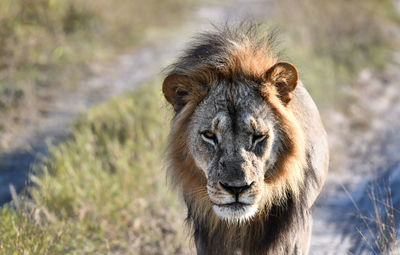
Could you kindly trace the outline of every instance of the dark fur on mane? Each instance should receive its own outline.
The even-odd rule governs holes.
[[[169,75],[174,73],[189,76],[194,75],[198,76],[202,72],[213,72],[205,74],[213,76],[218,75],[220,78],[233,79],[240,78],[237,76],[244,76],[253,80],[260,81],[261,77],[267,67],[271,66],[271,63],[275,61],[280,54],[276,49],[277,42],[276,37],[276,31],[269,31],[265,33],[262,32],[263,27],[258,24],[248,22],[244,22],[235,26],[226,25],[221,27],[214,26],[214,31],[202,33],[195,37],[187,49],[179,59],[166,70],[169,70]],[[243,47],[242,52],[238,52],[238,55],[246,52],[253,57],[252,60],[259,65],[255,67],[248,66],[241,69],[240,63],[234,63],[241,60],[231,58],[236,46]],[[264,54],[256,56],[257,53]],[[260,70],[262,72],[253,72]]]

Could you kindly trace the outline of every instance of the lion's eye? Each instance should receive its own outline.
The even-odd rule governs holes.
[[[201,135],[204,140],[208,142],[212,142],[213,144],[217,144],[217,138],[215,134],[207,130],[208,131],[205,131],[201,132]]]
[[[266,139],[267,138],[267,134],[254,134],[252,138],[252,142],[254,145]]]

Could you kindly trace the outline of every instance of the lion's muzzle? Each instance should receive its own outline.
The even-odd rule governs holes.
[[[228,220],[239,220],[237,221],[245,220],[252,217],[256,213],[258,209],[257,202],[257,189],[254,181],[250,182],[251,183],[245,182],[223,182],[219,181],[216,185],[212,187],[208,184],[208,191],[213,207],[214,211],[220,218]]]
[[[239,202],[239,195],[248,190],[249,190],[254,183],[254,182],[249,183],[251,184],[246,184],[239,186],[234,186],[228,183],[219,182],[220,186],[226,191],[234,196],[236,200],[236,202]]]

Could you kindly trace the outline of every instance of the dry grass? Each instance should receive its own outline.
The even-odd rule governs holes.
[[[16,254],[11,252],[15,250],[19,254],[174,254],[188,254],[188,240],[184,231],[185,209],[180,205],[178,198],[167,189],[164,171],[162,167],[164,147],[169,123],[169,115],[163,107],[159,86],[149,85],[140,91],[112,100],[107,104],[96,107],[89,112],[86,117],[75,125],[71,137],[56,148],[51,149],[51,157],[38,167],[35,174],[31,178],[33,185],[28,191],[31,199],[22,200],[19,211],[4,208],[0,218],[0,254]]]
[[[343,87],[349,86],[358,76],[361,70],[368,68],[377,69],[382,69],[391,61],[391,57],[399,42],[399,27],[400,18],[392,2],[388,0],[367,0],[362,2],[341,0],[337,1],[321,0],[312,0],[298,1],[285,0],[279,1],[277,17],[277,21],[287,38],[285,38],[287,53],[299,69],[301,77],[319,104],[324,106],[343,105],[344,94],[340,92]]]
[[[0,122],[0,134],[12,128],[12,122],[18,123],[23,115],[35,116],[41,107],[46,111],[47,104],[61,89],[74,89],[83,78],[91,74],[91,63],[104,61],[143,42],[149,30],[164,30],[179,23],[189,11],[191,0],[89,0],[85,1],[75,0],[1,0],[0,6],[0,119],[6,119],[8,123]]]
[[[394,206],[392,198],[392,190],[389,184],[385,182],[380,183],[375,183],[368,188],[368,199],[363,199],[362,201],[367,204],[360,205],[356,203],[348,191],[346,189],[346,192],[350,198],[357,212],[356,217],[361,221],[362,225],[356,228],[364,243],[357,247],[363,249],[364,246],[373,254],[400,255],[400,238],[397,227],[398,220],[397,218],[400,214],[400,210]]]
[[[396,216],[400,211],[393,206],[391,187],[390,189],[390,185],[387,189],[386,195],[382,201],[379,194],[376,194],[375,189],[371,189],[370,197],[373,202],[374,211],[375,215],[375,222],[377,233],[374,240],[375,245],[381,254],[400,255],[400,237],[398,236],[396,224]],[[378,189],[378,193],[380,192]]]

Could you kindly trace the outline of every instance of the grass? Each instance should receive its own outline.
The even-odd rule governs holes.
[[[177,24],[190,12],[191,0],[90,0],[86,1],[76,0],[0,0],[0,119],[10,115],[7,122],[11,122],[19,117],[32,108],[36,109],[42,107],[40,102],[48,102],[50,98],[54,98],[57,91],[64,89],[75,89],[83,79],[92,73],[91,63],[103,62],[144,42],[147,32],[159,33]],[[0,134],[14,127],[8,123],[0,123]]]
[[[183,220],[185,211],[176,198],[166,187],[165,173],[162,168],[164,147],[169,127],[169,115],[164,108],[159,87],[160,81],[156,81],[137,92],[113,99],[109,103],[95,107],[80,121],[74,127],[70,138],[55,148],[51,149],[50,157],[37,167],[31,178],[33,184],[27,192],[30,198],[24,198],[17,204],[18,210],[4,207],[0,216],[0,254],[178,254],[187,252],[187,240],[183,232]]]
[[[43,69],[52,68],[67,64],[84,64],[89,60],[95,58],[103,58],[143,40],[147,29],[155,27],[165,27],[175,24],[187,10],[189,0],[168,0],[164,1],[158,0],[118,0],[110,2],[106,0],[72,1],[61,0],[57,1],[51,0],[1,0],[0,5],[0,42],[2,46],[0,50],[0,68],[3,85],[6,81],[20,78],[35,78],[41,80],[41,73]]]
[[[398,39],[393,34],[399,31],[400,18],[391,0],[378,1],[374,0],[366,0],[362,2],[341,0],[337,1],[321,0],[314,0],[296,1],[285,0],[278,3],[277,24],[281,27],[285,36],[283,40],[287,49],[287,54],[298,68],[302,79],[319,105],[328,107],[346,105],[343,99],[348,100],[342,90],[356,81],[361,71],[367,69],[381,70],[391,62],[390,56],[397,49]]]
[[[380,254],[399,255],[400,253],[400,243],[399,245],[400,238],[398,235],[396,216],[400,215],[399,214],[399,210],[394,207],[392,198],[392,194],[390,186],[387,186],[386,198],[385,196],[383,200],[382,197],[381,192],[377,186],[378,191],[372,188],[370,193],[370,197],[373,202],[374,211],[375,215],[375,226],[377,234],[374,239],[374,242]]]
[[[397,226],[399,213],[400,213],[399,209],[394,206],[391,185],[390,187],[390,182],[383,181],[380,183],[376,182],[368,188],[369,207],[373,209],[367,215],[361,211],[361,210],[352,198],[353,204],[358,212],[357,216],[363,224],[362,228],[357,227],[357,230],[361,236],[367,248],[374,254],[400,255],[400,238]]]

